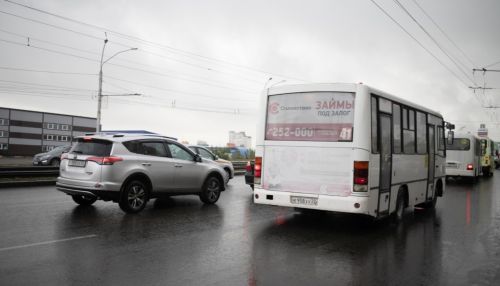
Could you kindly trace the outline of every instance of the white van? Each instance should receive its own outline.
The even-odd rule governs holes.
[[[452,144],[447,143],[446,148],[447,152],[446,163],[446,177],[467,177],[475,179],[482,174],[481,161],[481,147],[480,140],[477,136],[470,134],[456,134]]]

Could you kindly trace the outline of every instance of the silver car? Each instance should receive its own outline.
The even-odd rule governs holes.
[[[122,210],[128,213],[137,213],[144,209],[149,199],[165,196],[180,195],[199,195],[201,201],[207,204],[213,204],[219,199],[220,193],[224,191],[227,174],[220,166],[209,160],[205,160],[181,144],[166,137],[143,135],[122,135],[118,134],[110,135],[97,135],[78,137],[70,152],[63,154],[61,159],[60,172],[56,186],[58,190],[72,196],[73,200],[80,205],[91,205],[98,199],[117,202]]]
[[[201,156],[202,158],[214,161],[218,164],[225,170],[228,175],[227,181],[231,180],[230,179],[234,178],[234,167],[231,161],[225,160],[220,158],[216,155],[212,153],[209,149],[202,146],[190,145],[188,145],[188,148],[192,150],[195,153]]]

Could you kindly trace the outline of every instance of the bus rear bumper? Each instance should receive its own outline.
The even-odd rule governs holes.
[[[468,177],[474,177],[474,170],[466,170],[452,169],[448,169],[447,167],[446,172],[446,176],[450,176],[453,177],[457,176]]]
[[[271,191],[263,189],[255,188],[253,198],[255,202],[253,203],[288,207],[312,209],[346,213],[361,214],[376,217],[375,209],[369,205],[369,196],[350,196],[344,197],[340,196],[320,195],[301,193],[295,193],[283,191]],[[317,199],[317,205],[312,205],[308,204],[292,203],[292,197],[298,197]]]

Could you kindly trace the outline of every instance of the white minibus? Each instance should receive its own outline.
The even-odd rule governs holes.
[[[474,180],[481,175],[482,170],[481,165],[481,145],[480,140],[477,136],[470,134],[457,134],[451,144],[446,144],[446,177],[468,177],[474,179]]]
[[[490,138],[486,137],[482,136],[484,137],[480,137],[481,151],[481,155],[482,175],[488,177],[489,177],[493,176],[495,167],[495,162],[494,158],[495,152],[494,143]]]
[[[367,215],[378,219],[393,214],[397,221],[401,219],[405,210],[419,204],[434,207],[438,196],[442,196],[445,188],[445,160],[444,121],[440,113],[362,84],[305,84],[273,87],[264,91],[261,104],[261,113],[257,128],[257,142],[254,175],[254,203],[261,204],[323,210]]]

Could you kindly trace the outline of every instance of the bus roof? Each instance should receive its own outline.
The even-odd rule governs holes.
[[[312,91],[328,91],[351,92],[357,92],[363,89],[367,89],[367,93],[372,93],[378,96],[397,102],[401,103],[404,105],[418,109],[434,115],[440,118],[444,117],[438,112],[393,95],[369,86],[363,84],[347,83],[313,83],[311,84],[302,84],[284,85],[272,87],[267,90],[267,95],[271,95],[289,93],[294,93]]]

